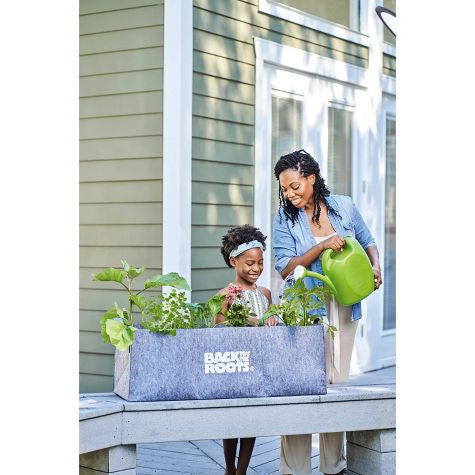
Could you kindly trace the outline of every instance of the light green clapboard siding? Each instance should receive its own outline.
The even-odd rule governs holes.
[[[82,183],[99,182],[152,180],[162,180],[162,158],[156,158],[143,158],[112,160],[102,160],[82,161],[80,164],[80,178]]]
[[[116,203],[131,202],[135,203],[144,202],[162,202],[162,180],[137,181],[132,182],[123,181],[117,182],[104,182],[80,183],[80,194],[82,203]]]
[[[253,152],[253,146],[233,143],[221,142],[213,140],[204,139],[195,137],[192,141],[193,158],[199,160],[212,160],[224,162],[253,165],[254,161]]]
[[[80,267],[92,267],[96,266],[102,268],[119,266],[122,259],[127,259],[130,265],[138,267],[146,264],[147,268],[157,270],[161,268],[162,264],[162,255],[160,247],[155,248],[155,252],[151,252],[151,247],[113,246],[83,246],[80,248],[79,259]]]
[[[163,1],[141,0],[80,0],[80,81],[80,267],[79,271],[80,337],[80,390],[84,392],[112,391],[113,347],[102,342],[99,327],[99,321],[103,313],[116,302],[120,305],[127,305],[127,295],[119,284],[92,281],[91,275],[108,266],[119,267],[121,259],[126,259],[131,265],[148,267],[134,287],[139,289],[145,278],[161,272],[162,260],[162,204],[163,56]]]
[[[152,69],[152,70],[124,72],[82,77],[79,80],[81,98],[86,97],[149,91],[163,90],[163,72],[162,68]]]
[[[367,48],[287,21],[258,12],[257,6],[251,6],[240,0],[195,0],[194,18],[193,19],[195,28],[246,43],[253,43],[253,36],[259,37],[291,46],[305,49],[309,51],[336,59],[343,60],[361,66],[367,66],[368,54]]]
[[[80,76],[89,76],[139,70],[156,69],[163,66],[163,47],[157,47],[153,48],[139,49],[122,51],[90,54],[81,56],[79,66]]]
[[[157,157],[161,157],[163,148],[161,135],[154,136],[134,137],[121,137],[117,138],[82,140],[80,143],[79,149],[80,153],[80,160],[100,160],[130,158]]]
[[[223,257],[220,251],[220,246],[206,248],[204,247],[199,248],[195,248],[193,253],[191,257],[192,266],[195,271],[198,269],[221,268],[225,265]]]
[[[116,94],[108,96],[99,96],[82,98],[80,102],[80,118],[109,117],[113,116],[118,117],[122,115],[130,115],[160,113],[163,111],[163,96],[161,91],[151,91],[151,92],[120,94]]]
[[[368,48],[258,12],[258,0],[194,0],[193,19],[193,77],[192,202],[192,277],[193,299],[197,301],[203,300],[228,283],[232,271],[227,269],[219,251],[221,237],[231,226],[253,222],[254,176],[254,141],[255,65],[254,36],[363,67],[368,67]]]
[[[163,26],[154,26],[150,27],[144,27],[136,29],[115,31],[100,33],[96,33],[82,36],[79,51],[81,55],[100,53],[112,52],[155,47],[161,44],[161,38],[163,38]]]
[[[214,183],[212,187],[209,186],[209,182],[203,182],[193,181],[192,191],[194,198],[194,204],[209,204],[232,205],[242,205],[253,206],[253,186],[249,185],[240,185],[225,183],[227,184]]]

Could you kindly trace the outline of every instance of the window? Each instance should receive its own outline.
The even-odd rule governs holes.
[[[278,187],[278,183],[273,174],[273,170],[276,163],[280,156],[301,148],[302,114],[302,100],[298,96],[272,91],[272,146],[271,150],[272,164],[272,172],[271,203],[273,212],[279,209]],[[275,271],[274,266],[275,261],[273,252],[271,254],[271,290],[274,300],[278,300],[279,294],[282,287],[282,280],[279,274]],[[270,241],[267,245],[271,246]]]
[[[322,0],[310,2],[307,0],[279,0],[278,3],[279,3],[303,12],[340,25],[359,31],[359,0]]]
[[[317,0],[313,1],[299,0],[258,0],[258,11],[294,23],[364,46],[370,47],[369,38],[367,34],[368,2],[358,0]]]
[[[335,194],[352,195],[352,112],[341,108],[330,106],[328,109],[328,159],[327,184],[331,192]]]
[[[384,26],[383,35],[383,41],[390,44],[394,46],[396,46],[396,39],[394,35],[390,32],[386,26]],[[396,14],[396,0],[384,0],[383,2],[383,6],[395,12]]]
[[[385,122],[386,132],[385,151],[386,163],[385,186],[385,220],[384,243],[384,271],[383,275],[384,285],[384,305],[383,330],[391,330],[396,328],[396,230],[396,126],[396,122],[394,118],[387,117]]]

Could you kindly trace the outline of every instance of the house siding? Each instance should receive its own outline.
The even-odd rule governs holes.
[[[192,299],[202,302],[233,279],[233,271],[226,267],[219,250],[221,237],[232,226],[253,222],[254,186],[254,139],[255,67],[254,36],[362,67],[368,67],[368,48],[277,18],[258,12],[258,0],[194,0],[193,17],[193,108],[192,171]]]
[[[99,329],[99,321],[104,311],[116,302],[126,306],[126,294],[117,284],[93,282],[90,276],[105,267],[120,265],[120,259],[127,259],[131,265],[144,265],[148,268],[139,284],[149,276],[161,272],[162,260],[162,197],[163,1],[131,0],[80,0],[80,206],[80,273],[80,392],[111,391],[113,386],[113,347],[103,343]]]

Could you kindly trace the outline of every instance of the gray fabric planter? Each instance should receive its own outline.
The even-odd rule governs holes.
[[[114,392],[128,401],[145,401],[209,399],[326,394],[326,383],[324,349],[324,329],[320,324],[307,327],[212,328],[208,329],[178,330],[176,337],[152,334],[145,330],[136,331],[135,340],[129,351],[116,351],[115,356]]]

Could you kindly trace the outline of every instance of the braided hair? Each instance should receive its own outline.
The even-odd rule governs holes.
[[[288,169],[293,169],[299,172],[303,176],[315,175],[316,179],[313,185],[313,200],[314,206],[311,220],[320,226],[319,219],[321,212],[321,207],[320,202],[324,203],[328,211],[337,215],[339,214],[328,204],[326,197],[330,195],[330,191],[326,185],[324,180],[320,174],[320,167],[314,158],[309,154],[305,150],[301,149],[285,155],[281,156],[274,168],[274,174],[279,183],[279,199],[280,205],[283,210],[285,217],[290,220],[295,225],[299,211],[289,200],[285,198],[279,181],[279,177],[282,172]],[[282,216],[279,217],[282,221]]]
[[[232,267],[229,256],[234,249],[241,244],[250,242],[256,240],[263,245],[264,252],[266,248],[265,240],[267,236],[264,236],[262,232],[257,228],[247,224],[229,229],[227,233],[222,238],[221,253],[228,267]]]

